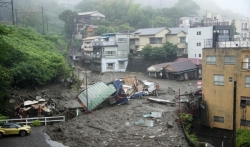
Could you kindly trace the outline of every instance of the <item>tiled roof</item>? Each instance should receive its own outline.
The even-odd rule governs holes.
[[[164,29],[167,29],[164,27],[160,27],[162,28],[151,28],[139,29],[132,34],[146,35],[154,35],[158,33]]]
[[[173,62],[168,65],[171,66],[174,70],[176,72],[184,71],[194,69],[198,68],[197,67],[194,63],[189,60],[188,61],[178,62]]]
[[[187,34],[188,32],[188,28],[184,27],[178,27],[176,28],[168,28],[168,30],[170,30],[169,34],[177,34],[182,31]]]
[[[197,58],[179,58],[174,61],[175,62],[181,62],[190,60],[191,61],[196,65],[202,65],[202,60]]]

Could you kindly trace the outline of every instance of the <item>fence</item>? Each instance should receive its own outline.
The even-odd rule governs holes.
[[[13,122],[21,124],[25,124],[27,125],[32,123],[32,121],[37,120],[41,121],[40,122],[45,124],[46,125],[48,124],[46,123],[53,122],[65,122],[65,116],[56,116],[52,117],[38,117],[28,118],[16,119],[12,119],[0,120],[0,122],[4,122],[8,123],[9,122]]]

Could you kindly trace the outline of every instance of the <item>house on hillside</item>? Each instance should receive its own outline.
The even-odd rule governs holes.
[[[82,39],[82,36],[89,35],[85,33],[88,33],[83,31],[86,29],[90,26],[91,27],[90,30],[89,34],[91,31],[91,29],[96,29],[97,26],[94,26],[92,25],[93,21],[102,19],[101,20],[105,19],[105,15],[104,15],[97,11],[93,11],[89,12],[86,12],[78,13],[78,16],[76,17],[76,21],[74,25],[75,35],[76,38]],[[94,33],[93,30],[92,33]]]
[[[82,39],[83,43],[81,47],[82,51],[84,54],[85,55],[89,55],[93,53],[93,43],[96,39],[97,41],[100,36],[91,36],[93,37],[89,37]]]
[[[97,28],[98,30],[98,26],[96,25],[88,25],[86,29],[85,35],[87,35],[84,37],[90,37],[95,35],[95,32]]]
[[[92,44],[93,48],[93,54],[87,56],[91,57],[90,64],[90,69],[99,72],[103,73],[108,72],[125,72],[128,64],[129,44],[129,35],[127,34],[112,33],[108,33],[100,36],[98,39],[94,40]]]
[[[179,27],[177,28],[166,28],[170,31],[166,34],[166,41],[171,43],[175,45],[177,45],[178,49],[179,49],[177,55],[177,56],[181,57],[179,56],[187,56],[187,52],[188,44],[187,40],[188,32],[188,28],[184,27]]]
[[[150,28],[140,29],[136,31],[135,32],[130,34],[130,52],[132,53],[136,53],[142,50],[146,45],[150,45],[154,47],[162,47],[165,42],[166,42],[166,38],[165,35],[170,31],[164,27],[160,27],[162,28]]]

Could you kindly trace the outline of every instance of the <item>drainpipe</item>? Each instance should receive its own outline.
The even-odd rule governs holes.
[[[237,83],[238,82],[234,81],[234,87],[233,102],[233,147],[236,147],[236,87]]]

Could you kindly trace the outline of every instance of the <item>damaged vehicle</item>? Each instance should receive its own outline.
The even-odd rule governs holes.
[[[15,123],[4,123],[6,124],[2,124],[0,127],[0,138],[2,138],[4,134],[5,135],[18,135],[18,134],[22,137],[28,135],[26,134],[30,134],[31,130],[31,127],[28,125],[22,125]]]

